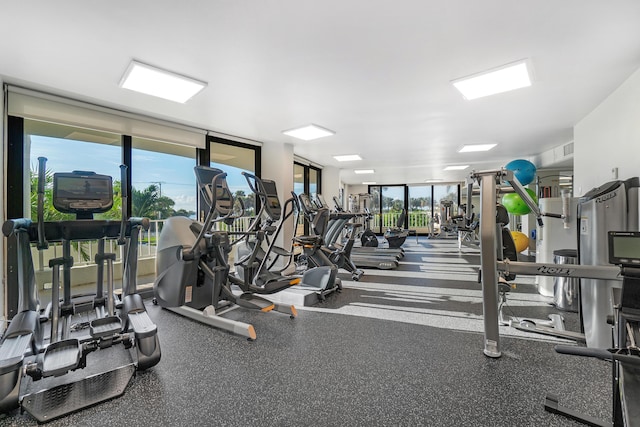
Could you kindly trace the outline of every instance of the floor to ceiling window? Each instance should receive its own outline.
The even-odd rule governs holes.
[[[207,138],[209,155],[210,166],[220,169],[227,174],[226,180],[231,192],[235,198],[242,201],[244,208],[244,216],[234,224],[234,227],[244,230],[247,228],[252,217],[256,215],[260,206],[245,177],[241,172],[247,172],[260,178],[261,147],[210,136]]]
[[[372,215],[371,229],[375,232],[382,235],[388,228],[396,227],[398,220],[403,209],[407,211],[407,219],[404,223],[404,227],[413,230],[420,234],[435,233],[439,232],[439,226],[443,220],[449,220],[443,216],[456,215],[458,209],[460,185],[456,183],[436,185],[398,185],[392,186],[372,185],[368,187],[369,197],[367,203]],[[358,209],[362,210],[362,202]]]
[[[433,186],[433,201],[434,205],[433,212],[433,232],[436,233],[439,231],[439,227],[444,224],[449,224],[451,221],[451,217],[458,215],[459,193],[460,188],[459,184],[441,184]]]
[[[432,217],[432,185],[410,185],[408,189],[409,198],[408,203],[408,228],[414,230],[418,233],[422,234],[431,232],[430,226]]]
[[[111,177],[113,190],[113,207],[107,212],[95,214],[94,219],[119,220],[126,205],[128,215],[146,216],[156,221],[161,221],[172,215],[195,215],[195,183],[193,173],[198,151],[205,152],[206,143],[204,132],[200,130],[126,113],[26,89],[6,85],[2,88],[7,97],[6,198],[4,207],[7,218],[37,218],[37,189],[38,157],[46,157],[44,220],[49,221],[74,218],[73,214],[62,213],[53,207],[53,174],[59,172],[86,171]],[[45,304],[50,295],[51,271],[47,261],[63,255],[60,243],[50,242],[49,249],[41,251],[31,248],[41,301]],[[142,233],[139,249],[138,278],[154,274],[156,233],[151,230]],[[97,249],[97,240],[72,241],[71,254],[74,260],[74,270],[95,268],[94,255]],[[3,269],[7,283],[16,283],[16,245],[15,237],[7,241],[7,268]],[[4,314],[10,319],[15,313],[18,297],[17,289],[11,285],[0,299],[7,301]],[[113,239],[107,239],[105,250],[116,254],[116,265],[121,258],[122,250]],[[72,286],[84,285],[89,275],[73,273],[71,277]],[[127,172],[128,194],[127,206],[122,197],[122,171]],[[118,282],[121,268],[115,266],[114,279]],[[150,198],[156,203],[148,203]]]
[[[171,144],[140,138],[132,138],[131,172],[132,178],[131,186],[132,208],[132,215],[157,220],[165,219],[171,216],[185,216],[195,218],[196,210],[196,181],[193,168],[196,164],[196,151],[193,147]]]
[[[405,190],[405,186],[401,185],[396,186],[382,186],[381,199],[381,220],[378,226],[378,230],[374,229],[374,232],[382,234],[388,229],[394,228],[398,225],[398,221],[403,210],[406,211]]]

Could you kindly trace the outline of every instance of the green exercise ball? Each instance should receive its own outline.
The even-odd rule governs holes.
[[[531,211],[529,207],[520,196],[516,193],[511,193],[503,195],[501,203],[510,214],[517,215],[525,215],[530,213]],[[525,189],[537,205],[538,199],[533,190],[527,188]]]

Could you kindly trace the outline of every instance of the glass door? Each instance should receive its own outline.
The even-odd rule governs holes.
[[[419,234],[426,234],[430,232],[430,227],[432,215],[432,185],[416,185],[408,187],[409,197],[408,228],[415,231]]]
[[[378,233],[383,234],[387,229],[396,227],[402,211],[405,209],[405,185],[400,185],[398,186],[382,186],[381,199],[380,220],[377,230],[373,229]]]

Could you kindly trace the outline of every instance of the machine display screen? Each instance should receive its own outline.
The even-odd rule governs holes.
[[[113,199],[112,180],[110,176],[87,173],[71,172],[73,173],[58,173],[54,174],[53,204],[59,211],[68,213],[87,212],[104,212],[110,209],[113,203]]]
[[[280,212],[281,206],[277,195],[277,191],[275,182],[268,180],[263,180],[263,183],[267,198],[268,207],[274,212]]]
[[[608,233],[609,247],[609,261],[611,264],[622,265],[640,265],[640,232],[618,232],[612,231]]]

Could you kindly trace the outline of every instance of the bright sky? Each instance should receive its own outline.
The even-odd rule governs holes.
[[[136,149],[132,149],[132,186],[139,190],[154,184],[160,187],[163,196],[169,197],[175,201],[174,210],[184,209],[195,211],[196,201],[196,182],[194,173],[195,159]],[[47,169],[56,172],[69,172],[75,170],[91,171],[101,174],[112,176],[115,180],[120,181],[121,147],[117,146],[31,135],[30,165],[32,170],[36,170],[38,163],[37,158],[43,156],[47,158]],[[214,164],[210,166],[219,168],[228,174],[227,180],[232,193],[242,189],[248,195],[250,191],[240,169],[225,165]]]

